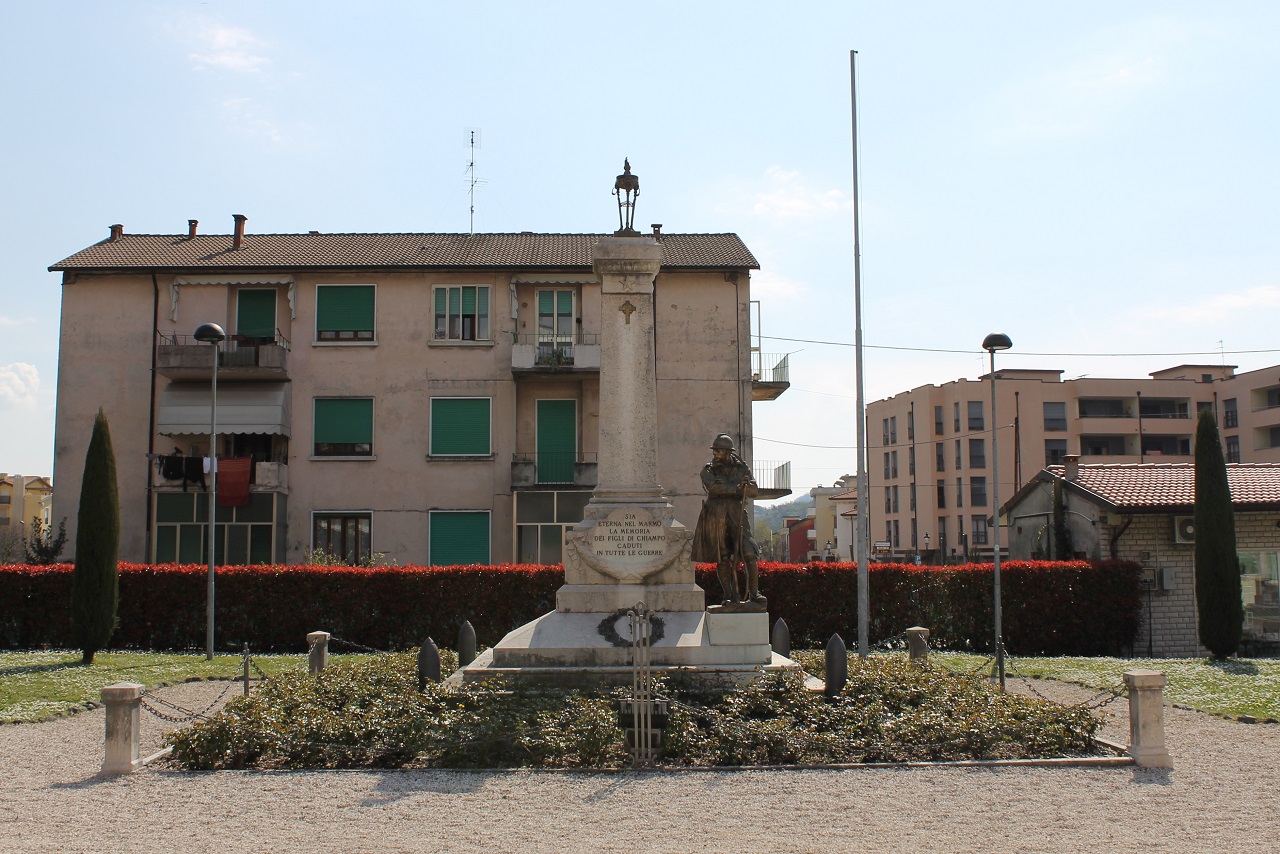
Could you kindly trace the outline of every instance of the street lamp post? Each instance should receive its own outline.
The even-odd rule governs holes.
[[[210,446],[209,454],[211,483],[208,504],[208,555],[206,633],[206,659],[212,661],[214,644],[216,502],[217,485],[216,408],[217,380],[219,361],[219,344],[226,339],[226,333],[219,325],[212,323],[203,323],[195,330],[194,337],[197,341],[210,344],[213,355],[211,395]]]
[[[981,346],[990,354],[992,462],[992,498],[994,509],[993,524],[994,611],[995,656],[1000,689],[1005,690],[1005,660],[1002,635],[1001,574],[1000,535],[999,515],[1000,511],[999,486],[998,437],[996,391],[995,352],[1010,349],[1012,345],[1011,339],[1003,333],[993,333],[986,336]]]
[[[932,559],[930,553],[930,547],[931,539],[930,534],[926,531],[923,536],[926,558],[926,562],[932,564]]]

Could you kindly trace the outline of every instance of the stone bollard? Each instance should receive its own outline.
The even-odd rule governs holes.
[[[309,673],[314,676],[320,674],[328,665],[328,646],[331,636],[329,632],[317,631],[306,634],[309,651]]]
[[[1164,731],[1162,690],[1167,681],[1163,673],[1149,670],[1132,670],[1124,673],[1124,680],[1129,692],[1130,742],[1127,753],[1134,758],[1138,766],[1156,768],[1173,768],[1172,758],[1166,748]]]
[[[460,626],[457,645],[458,664],[459,668],[465,667],[474,661],[476,657],[477,640],[475,631],[468,619]]]
[[[789,658],[791,651],[791,644],[789,628],[783,619],[779,618],[773,626],[771,633],[771,647],[773,652],[785,658]]]
[[[829,698],[834,698],[843,688],[847,682],[848,670],[848,657],[847,648],[838,633],[832,636],[826,648],[825,661],[825,695]]]
[[[910,662],[917,662],[923,665],[928,665],[928,640],[930,633],[927,628],[917,626],[906,629],[904,633],[907,641]]]
[[[144,686],[140,684],[123,682],[104,687],[101,692],[101,699],[105,709],[105,754],[101,772],[105,774],[118,774],[131,773],[141,767],[140,748],[140,702]]]

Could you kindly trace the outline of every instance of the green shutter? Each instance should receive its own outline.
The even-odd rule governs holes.
[[[237,321],[236,330],[238,334],[248,337],[259,338],[274,338],[276,326],[276,290],[254,290],[239,290],[237,300]]]
[[[558,311],[558,315],[568,316],[572,316],[573,295],[573,291],[557,291]]]
[[[488,565],[490,561],[489,542],[489,512],[475,511],[471,512],[430,512],[429,557],[430,565],[444,566],[466,564],[477,564]]]
[[[448,288],[449,302],[449,315],[460,315],[460,288]]]
[[[461,313],[464,315],[471,315],[475,313],[476,305],[476,288],[471,286],[462,287],[462,304]]]
[[[431,429],[430,442],[432,455],[486,455],[490,454],[490,398],[433,398],[431,402]]]
[[[435,288],[435,313],[438,315],[444,315],[446,312],[447,288]]]
[[[362,331],[374,331],[374,312],[375,286],[369,285],[352,286],[317,286],[317,330],[321,332]]]
[[[372,444],[373,399],[369,398],[359,399],[315,399],[314,442],[319,443],[361,443]]]
[[[539,315],[546,316],[552,315],[554,310],[554,291],[541,291],[538,295],[538,309]]]
[[[574,479],[574,464],[576,453],[576,402],[572,400],[537,400],[537,482],[546,484],[561,483],[572,483]]]

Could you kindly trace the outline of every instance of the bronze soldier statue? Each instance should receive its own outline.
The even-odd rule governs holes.
[[[758,551],[751,531],[745,502],[758,494],[758,487],[748,466],[737,456],[732,438],[726,434],[719,434],[711,445],[713,459],[703,467],[701,474],[702,485],[707,494],[696,526],[692,554],[694,561],[714,563],[722,592],[721,609],[728,611],[765,611],[768,601],[759,591],[758,568]],[[738,574],[739,562],[746,568],[746,601],[739,599]]]

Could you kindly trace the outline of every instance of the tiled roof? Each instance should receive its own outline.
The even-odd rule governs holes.
[[[1077,477],[1067,483],[1121,511],[1146,512],[1191,509],[1194,505],[1195,476],[1194,463],[1172,463],[1168,464],[1113,464],[1079,465]],[[1237,509],[1280,508],[1280,463],[1236,463],[1226,465],[1233,506]],[[1057,477],[1065,477],[1065,466],[1050,466],[1045,470]]]
[[[509,269],[578,268],[590,271],[592,245],[601,235],[518,232],[506,234],[388,234],[366,233],[336,234],[246,234],[240,249],[232,249],[231,235],[156,235],[124,234],[116,241],[103,240],[49,267],[51,271],[84,270],[114,270],[134,268],[197,269],[260,268],[270,269],[411,267],[416,268],[480,267]],[[663,269],[759,269],[759,263],[736,234],[664,234],[659,238],[664,248]]]
[[[857,500],[858,495],[858,491],[856,489],[829,496],[829,500],[834,501],[840,501]]]

